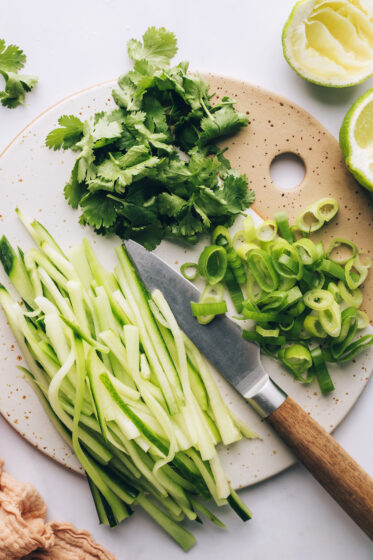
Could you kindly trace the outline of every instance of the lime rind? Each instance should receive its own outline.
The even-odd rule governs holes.
[[[301,0],[293,8],[284,26],[282,34],[282,44],[284,56],[291,68],[301,77],[308,81],[322,86],[339,88],[352,86],[362,82],[373,75],[373,8],[360,0]],[[343,45],[336,37],[341,38],[341,30],[332,34],[325,23],[325,19],[330,22],[333,8],[337,17],[333,18],[337,22],[344,18],[344,28],[355,28],[355,33],[349,35],[348,48]],[[317,46],[317,41],[321,37],[319,49],[326,54],[321,54],[312,45]],[[364,26],[358,26],[359,18],[363,20]],[[354,43],[355,53],[351,48]],[[360,59],[356,55],[359,50]],[[371,57],[366,56],[371,51]],[[371,37],[368,35],[371,29]]]
[[[371,147],[363,148],[358,145],[355,136],[355,132],[356,124],[360,114],[369,103],[373,103],[373,88],[371,88],[360,97],[352,106],[346,114],[340,129],[339,137],[339,141],[343,156],[344,156],[346,165],[357,181],[369,191],[373,191],[373,171],[371,167],[373,163],[373,151]],[[372,134],[372,142],[373,140],[373,132]]]

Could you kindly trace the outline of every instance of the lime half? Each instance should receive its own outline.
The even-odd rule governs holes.
[[[346,114],[340,130],[339,139],[341,148],[348,168],[360,184],[367,188],[368,190],[373,191],[373,88],[370,89],[355,102]]]
[[[373,74],[373,0],[302,0],[295,5],[283,29],[282,40],[284,55],[290,66],[301,76],[307,80],[324,86],[335,87],[344,87],[356,84],[364,80]]]

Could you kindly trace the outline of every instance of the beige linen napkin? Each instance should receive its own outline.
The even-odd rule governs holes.
[[[116,560],[114,556],[96,543],[87,531],[80,531],[72,525],[66,523],[52,522],[46,523],[46,504],[33,486],[28,483],[21,483],[2,470],[4,462],[0,459],[0,560],[105,560]]]

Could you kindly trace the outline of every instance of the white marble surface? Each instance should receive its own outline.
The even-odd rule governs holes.
[[[224,74],[256,83],[285,95],[311,112],[336,136],[343,116],[350,105],[360,94],[373,85],[373,80],[346,90],[328,90],[306,83],[292,72],[282,57],[281,44],[281,30],[293,3],[288,0],[244,1],[168,0],[127,2],[123,0],[65,0],[63,4],[44,0],[20,0],[16,3],[4,3],[1,16],[0,37],[21,46],[29,56],[25,72],[39,74],[40,84],[27,98],[27,106],[10,111],[0,106],[0,153],[24,126],[44,110],[62,98],[89,85],[113,78],[129,67],[124,45],[130,37],[139,37],[149,25],[163,25],[175,32],[179,40],[179,57],[190,60],[192,69]],[[242,524],[228,509],[221,514],[228,527],[226,533],[207,525],[193,529],[199,542],[187,557],[198,560],[222,559],[231,554],[237,560],[249,558],[264,560],[272,558],[295,560],[352,558],[359,560],[369,560],[372,556],[372,547],[368,539],[328,496],[302,467],[297,465],[270,480],[242,492],[243,497],[253,510],[255,518],[247,524]],[[140,560],[167,558],[184,558],[184,554],[144,515],[138,513],[115,532],[98,526],[85,480],[53,463],[21,439],[4,420],[0,418],[0,456],[4,458],[9,472],[20,479],[33,482],[48,503],[49,518],[69,521],[89,531],[121,560],[132,558]],[[373,386],[371,382],[352,411],[335,433],[336,438],[367,471],[373,472],[372,398]],[[0,214],[1,210],[1,195],[8,186],[0,184]]]

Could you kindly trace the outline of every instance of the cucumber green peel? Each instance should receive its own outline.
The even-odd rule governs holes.
[[[22,371],[41,401],[55,427],[75,452],[87,475],[93,499],[100,522],[113,527],[130,516],[134,508],[141,507],[186,551],[195,544],[195,537],[181,525],[183,519],[200,521],[197,514],[202,514],[218,526],[225,527],[202,501],[213,499],[218,506],[229,503],[242,518],[249,518],[247,507],[229,487],[215,447],[221,442],[227,446],[244,437],[259,437],[227,408],[198,350],[181,331],[161,292],[148,293],[123,246],[117,249],[119,262],[114,275],[105,270],[86,241],[70,251],[71,259],[65,255],[47,231],[36,221],[31,222],[18,210],[18,215],[38,247],[17,255],[5,237],[0,240],[0,259],[8,276],[27,306],[14,301],[5,287],[0,284],[0,303],[28,364]],[[198,312],[218,313],[226,309],[223,285],[215,283],[205,290],[205,302],[196,304]],[[220,276],[225,277],[227,260],[225,249],[217,244],[218,254],[223,256],[223,273],[218,269]],[[217,240],[230,239],[225,230],[221,228]]]
[[[334,198],[326,197],[312,204],[300,213],[292,227],[285,212],[276,213],[274,220],[268,220],[255,228],[251,214],[242,220],[242,229],[235,233],[232,241],[227,229],[216,228],[212,235],[212,241],[227,253],[227,266],[223,283],[227,289],[236,310],[241,316],[234,318],[253,321],[252,329],[245,328],[241,334],[246,340],[258,343],[264,353],[280,360],[285,367],[300,383],[311,383],[316,377],[323,395],[335,389],[325,362],[346,362],[373,344],[373,335],[369,334],[361,336],[359,331],[369,326],[369,318],[360,308],[363,302],[361,287],[367,277],[371,262],[368,257],[360,254],[356,244],[344,238],[333,238],[326,250],[321,241],[315,242],[307,236],[330,221],[338,213],[338,203]],[[299,231],[305,236],[296,240]],[[340,247],[344,254],[339,258]],[[209,254],[209,246],[203,252]],[[208,320],[214,319],[212,313]]]

